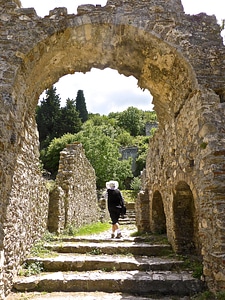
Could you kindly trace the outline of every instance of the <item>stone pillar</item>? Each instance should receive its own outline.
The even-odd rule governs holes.
[[[149,232],[150,230],[150,216],[149,207],[150,207],[148,190],[144,190],[146,191],[141,191],[138,195],[137,199],[135,203],[136,222],[136,225],[139,232]]]
[[[65,194],[61,187],[57,186],[55,186],[53,190],[50,192],[49,197],[49,201],[48,220],[48,228],[49,232],[56,233],[61,233],[65,226]]]

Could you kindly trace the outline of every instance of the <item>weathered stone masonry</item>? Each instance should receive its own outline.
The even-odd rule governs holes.
[[[64,150],[60,152],[60,157],[58,173],[56,179],[56,185],[50,196],[49,205],[48,226],[49,232],[60,232],[67,227],[72,225],[77,227],[99,221],[100,217],[100,213],[98,205],[95,171],[86,157],[83,149],[81,143],[74,143],[67,146]]]
[[[0,0],[0,84],[1,88],[0,141],[1,218],[0,222],[1,286],[1,298],[8,292],[18,265],[23,259],[34,240],[41,235],[47,224],[48,201],[38,165],[38,143],[34,114],[39,95],[64,75],[76,72],[87,72],[93,67],[101,69],[109,67],[127,76],[133,75],[138,81],[139,86],[151,91],[159,122],[158,132],[149,146],[149,150],[144,188],[137,210],[139,227],[154,231],[167,231],[170,242],[177,251],[197,251],[203,255],[204,273],[208,286],[214,290],[225,289],[224,251],[225,163],[224,99],[225,81],[225,51],[220,34],[220,29],[215,17],[202,14],[195,16],[185,15],[180,0],[109,0],[105,7],[89,5],[80,7],[77,14],[68,15],[66,8],[53,9],[45,18],[38,17],[34,9],[19,8],[15,2],[8,0]],[[149,209],[147,217],[143,213],[142,204]],[[162,222],[163,228],[159,228],[158,217]]]

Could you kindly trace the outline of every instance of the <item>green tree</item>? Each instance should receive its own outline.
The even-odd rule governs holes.
[[[138,152],[136,160],[136,167],[135,176],[139,176],[141,171],[145,168],[146,164],[147,153],[148,151],[149,139],[152,137],[146,136],[137,136],[134,141],[136,146],[138,147]]]
[[[89,114],[89,118],[88,119],[92,122],[94,126],[98,126],[103,125],[112,126],[116,127],[117,123],[117,122],[116,118],[109,118],[108,116],[97,114]]]
[[[119,150],[119,146],[120,146],[112,136],[106,135],[104,131],[105,127],[99,126],[92,126],[92,123],[86,122],[83,128],[84,130],[79,132],[76,136],[78,141],[82,143],[87,157],[94,168],[96,173],[97,181],[97,187],[101,188],[105,187],[105,182],[111,179],[118,180],[121,186],[123,186],[124,180],[128,177],[132,177],[131,166],[131,160],[124,161],[120,160],[121,156]]]
[[[47,151],[42,159],[44,166],[44,168],[51,172],[55,176],[57,173],[60,153],[67,144],[75,141],[79,141],[83,146],[85,150],[85,154],[95,170],[97,187],[101,188],[105,187],[105,182],[113,179],[119,181],[121,188],[124,183],[126,178],[132,177],[131,164],[131,160],[120,160],[121,156],[119,149],[119,144],[112,137],[105,134],[103,126],[95,126],[90,122],[86,122],[83,126],[83,130],[74,135],[70,134],[66,134],[60,138],[53,139],[48,148]]]
[[[68,133],[59,138],[54,138],[50,143],[47,149],[43,149],[40,154],[40,158],[43,164],[45,169],[52,173],[51,174],[52,178],[55,178],[56,175],[58,170],[60,156],[60,152],[66,147],[66,145],[76,141],[76,136],[72,134]]]
[[[66,106],[61,108],[60,130],[60,136],[66,133],[76,133],[81,130],[81,127],[82,123],[77,110],[76,111],[76,107],[75,100],[72,99],[72,100],[68,98],[66,101]]]
[[[88,119],[88,112],[86,106],[85,98],[83,92],[83,90],[78,90],[76,100],[76,110],[78,111],[79,115],[79,116],[81,119],[82,123],[86,122]]]
[[[144,121],[145,123],[150,122],[157,122],[157,116],[155,111],[145,111],[143,112],[144,116]]]
[[[117,135],[116,139],[117,141],[120,145],[120,146],[124,147],[133,146],[134,144],[134,137],[131,136],[130,133],[125,130],[121,130],[121,132]]]
[[[128,109],[119,114],[118,119],[118,125],[120,126],[130,133],[134,137],[138,135],[143,134],[144,126],[143,119],[143,115],[142,111],[134,107],[129,107]]]
[[[59,123],[61,116],[60,103],[60,99],[59,95],[56,94],[56,89],[54,86],[52,87],[46,91],[46,97],[42,99],[41,103],[37,106],[36,113],[36,120],[39,132],[39,138],[41,146],[41,150],[45,145],[46,141],[50,141],[55,137],[59,137],[60,133],[59,132],[60,125]]]

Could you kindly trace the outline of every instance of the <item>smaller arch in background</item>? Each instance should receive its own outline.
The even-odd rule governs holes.
[[[188,254],[197,254],[198,250],[198,245],[197,241],[198,237],[198,230],[197,223],[196,210],[194,201],[194,197],[190,187],[185,181],[179,181],[176,186],[173,197],[173,215],[174,237],[174,249],[177,253]]]
[[[148,189],[144,189],[146,190],[143,190],[139,193],[135,203],[136,222],[136,224],[138,231],[139,232],[143,233],[150,232],[150,223],[149,218],[150,214],[149,209],[150,209],[149,200],[149,193]]]
[[[166,223],[166,217],[165,215],[163,202],[161,194],[159,191],[155,191],[153,195],[152,202],[151,212],[150,221],[151,225],[150,225],[152,233],[164,234],[167,232]]]

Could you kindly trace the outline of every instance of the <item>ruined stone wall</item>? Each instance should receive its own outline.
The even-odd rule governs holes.
[[[45,181],[41,176],[38,156],[37,156],[39,149],[35,120],[31,117],[28,123],[27,121],[24,128],[25,135],[21,134],[20,139],[21,148],[16,158],[12,180],[11,182],[5,182],[7,187],[7,183],[12,184],[6,208],[4,205],[4,201],[1,202],[1,206],[4,210],[4,214],[0,215],[4,226],[1,229],[1,234],[3,234],[3,239],[1,242],[1,246],[2,282],[12,282],[13,278],[17,273],[18,267],[23,261],[29,252],[34,242],[40,239],[47,227],[48,205],[48,192],[46,188]],[[1,295],[8,294],[10,286],[6,284],[1,288]]]
[[[198,90],[185,104],[177,117],[164,127],[159,128],[152,142],[151,140],[147,161],[147,167],[146,184],[149,191],[150,211],[150,224],[157,222],[151,212],[151,208],[153,211],[153,197],[155,192],[160,193],[162,197],[166,220],[168,237],[175,250],[179,252],[183,248],[182,241],[176,234],[176,220],[180,219],[184,224],[186,219],[190,218],[187,206],[182,210],[182,204],[190,193],[193,201],[194,211],[190,219],[191,223],[186,225],[180,233],[183,237],[187,236],[189,227],[193,226],[193,233],[192,240],[185,239],[185,244],[193,243],[197,253],[203,255],[204,273],[208,286],[213,290],[225,288],[225,273],[221,263],[218,263],[219,258],[223,259],[224,255],[223,230],[224,221],[223,210],[225,204],[224,183],[225,166],[224,137],[225,139],[224,124],[224,118],[225,106],[212,91],[206,91]],[[180,208],[176,210],[175,203],[176,185],[186,184],[189,188],[181,189],[182,196],[178,199]],[[151,227],[150,230],[155,231]]]
[[[50,210],[53,203],[51,202],[60,203],[56,206],[62,208],[58,210],[54,210],[49,217],[48,227],[58,231],[71,225],[78,228],[84,225],[99,221],[100,217],[100,213],[98,204],[95,171],[86,157],[81,144],[74,143],[67,146],[60,154],[60,159],[58,173],[56,179],[57,190],[59,187],[63,192],[60,197],[50,198]],[[52,224],[53,220],[55,224]]]

